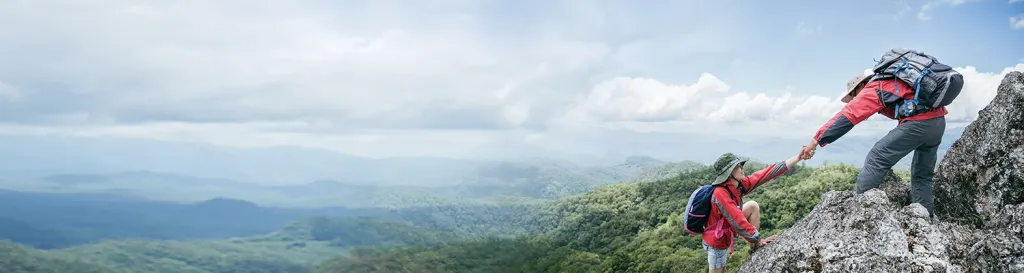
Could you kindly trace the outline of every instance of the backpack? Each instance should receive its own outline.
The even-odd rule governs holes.
[[[872,70],[874,74],[871,80],[878,80],[887,79],[900,80],[911,86],[914,90],[899,90],[897,85],[895,92],[896,96],[901,98],[904,92],[914,91],[914,99],[908,100],[901,99],[891,102],[896,109],[894,114],[899,119],[913,116],[937,108],[949,105],[959,94],[963,86],[963,79],[961,74],[948,65],[941,63],[934,57],[912,49],[897,48],[887,51],[875,65]]]
[[[713,204],[711,199],[715,188],[722,185],[709,185],[711,184],[700,187],[692,192],[687,204],[683,222],[684,222],[684,229],[691,234],[702,234],[705,230],[711,209]],[[731,198],[735,201],[735,197],[732,192],[727,190]]]

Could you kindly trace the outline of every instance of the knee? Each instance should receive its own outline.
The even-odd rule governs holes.
[[[750,200],[752,201],[748,201],[743,204],[742,209],[744,212],[751,213],[759,213],[760,209],[759,205],[756,201]]]

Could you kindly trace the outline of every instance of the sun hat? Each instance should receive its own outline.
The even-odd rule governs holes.
[[[854,97],[853,93],[870,79],[870,75],[858,74],[849,80],[847,84],[847,89],[842,93],[841,102],[847,103],[851,101]]]
[[[731,153],[726,153],[719,157],[716,161],[711,167],[716,171],[718,175],[712,183],[712,185],[718,185],[723,183],[728,180],[729,177],[735,168],[744,164],[749,160],[745,158],[738,157]]]

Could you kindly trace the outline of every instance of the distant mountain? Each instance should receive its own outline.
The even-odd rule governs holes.
[[[471,200],[483,201],[498,198],[526,198],[555,199],[570,195],[578,194],[602,185],[617,183],[656,180],[674,175],[700,165],[690,161],[674,163],[661,161],[650,157],[635,156],[628,158],[622,163],[610,166],[583,166],[567,161],[540,158],[516,162],[481,162],[470,172],[461,177],[457,185],[434,187],[418,186],[406,187],[355,185],[338,181],[319,181],[314,183],[298,186],[275,187],[275,191],[287,192],[297,198],[300,193],[305,199],[314,196],[322,196],[336,200],[352,200],[346,204],[361,204],[365,203],[395,205],[406,204],[412,205],[425,203],[433,204]],[[332,193],[331,197],[323,196],[326,192]]]
[[[315,216],[370,216],[386,218],[398,218],[397,213],[383,209],[356,209],[336,208],[314,209],[290,209],[261,207],[246,201],[221,198],[195,204],[186,204],[117,198],[101,199],[93,195],[28,193],[2,190],[0,194],[0,239],[6,239],[40,248],[52,248],[94,242],[98,240],[124,238],[179,239],[223,238],[264,234],[280,229],[288,223],[304,217]]]
[[[381,246],[416,245],[435,245],[459,240],[463,237],[453,232],[436,230],[414,225],[408,222],[381,218],[365,217],[348,217],[344,218],[332,217],[311,217],[293,222],[278,232],[266,236],[250,238],[254,241],[319,241],[330,242],[330,246],[341,247]]]
[[[33,136],[13,136],[5,135],[0,138],[0,173],[34,176],[57,174],[100,174],[144,171],[269,184],[294,184],[327,179],[334,179],[373,185],[450,185],[458,182],[457,178],[474,167],[475,161],[443,158],[421,157],[378,159],[352,156],[321,149],[292,147],[256,148],[235,148],[195,143],[129,139],[113,139],[82,137]]]
[[[74,239],[66,238],[64,234],[58,231],[35,226],[22,220],[0,217],[0,240],[7,239],[13,239],[20,243],[41,248],[54,248],[69,245],[76,243]]]
[[[348,155],[327,150],[301,147],[237,148],[196,143],[112,138],[1,135],[0,141],[0,174],[6,180],[28,179],[61,174],[70,176],[52,178],[53,182],[88,183],[88,177],[75,177],[80,175],[138,174],[155,173],[207,178],[211,182],[233,181],[268,185],[294,185],[324,180],[337,181],[352,185],[389,186],[420,186],[441,187],[472,183],[477,179],[471,175],[487,165],[499,164],[503,161],[458,159],[436,157],[370,158]],[[610,131],[600,134],[569,135],[555,143],[548,143],[548,153],[538,152],[514,161],[535,164],[565,164],[566,161],[538,158],[542,156],[569,158],[571,154],[574,161],[605,162],[596,167],[607,167],[628,158],[625,165],[649,166],[662,161],[650,157],[666,158],[670,161],[688,160],[708,164],[724,152],[732,152],[767,162],[786,159],[809,140],[801,138],[773,138],[736,136],[722,137],[698,134],[646,133],[627,131]],[[849,135],[823,149],[808,163],[841,162],[858,165],[862,164],[864,155],[884,133],[866,136]],[[946,147],[962,133],[963,126],[947,130],[943,143]],[[611,144],[617,145],[613,152],[596,152],[594,146],[605,147]]]
[[[96,194],[73,194],[31,193],[0,190],[0,240],[9,240],[38,248],[51,249],[118,239],[175,240],[221,239],[262,235],[295,226],[296,221],[303,223],[304,219],[364,217],[375,223],[391,223],[397,221],[442,232],[456,233],[468,237],[504,236],[528,233],[536,227],[529,221],[538,217],[546,203],[520,200],[499,204],[447,204],[425,205],[396,209],[374,208],[344,208],[338,207],[307,209],[266,207],[242,200],[227,198],[217,198],[189,204],[112,197],[105,199]]]
[[[581,193],[597,186],[622,182],[653,181],[673,176],[701,164],[708,164],[721,153],[732,152],[763,162],[775,162],[792,156],[805,141],[779,138],[693,139],[688,141],[703,148],[683,151],[668,141],[679,136],[664,134],[643,135],[650,141],[637,141],[637,154],[649,148],[665,154],[686,155],[696,161],[667,161],[648,156],[628,156],[617,162],[598,165],[582,165],[566,160],[540,157],[526,158],[516,161],[481,161],[434,158],[406,158],[374,159],[351,156],[315,149],[291,148],[240,149],[185,143],[150,141],[131,141],[115,142],[102,139],[47,137],[35,138],[0,137],[0,149],[0,188],[36,192],[101,193],[177,202],[198,202],[219,197],[247,200],[263,206],[292,207],[344,206],[349,207],[403,207],[423,204],[492,203],[510,199],[553,199]],[[806,163],[812,166],[827,163],[845,163],[861,166],[864,157],[880,136],[849,135],[834,144],[821,148],[815,158]],[[964,130],[961,126],[946,131],[940,151],[940,156]],[[908,169],[913,156],[907,156],[895,166]],[[244,178],[263,177],[252,181]]]
[[[801,146],[809,142],[813,131],[802,133],[796,136],[776,137],[766,137],[754,135],[742,135],[695,133],[643,132],[621,129],[605,131],[599,134],[583,133],[563,137],[548,146],[550,154],[581,154],[572,160],[592,159],[621,158],[639,154],[672,161],[681,161],[688,160],[707,165],[713,163],[716,158],[727,152],[752,158],[762,162],[776,162],[784,160],[798,153]],[[820,148],[814,158],[805,163],[814,167],[824,163],[844,163],[859,166],[863,164],[864,156],[887,131],[864,134],[866,128],[859,126],[833,144]],[[947,146],[961,134],[963,128],[951,122],[944,136],[943,146]],[[607,149],[610,144],[616,149]]]
[[[648,157],[634,156],[612,166],[582,166],[568,161],[540,158],[517,162],[480,162],[466,163],[473,168],[451,174],[453,181],[444,185],[400,185],[396,183],[375,184],[332,179],[320,180],[305,184],[279,185],[265,185],[220,178],[205,178],[148,171],[136,171],[108,174],[69,174],[0,176],[0,188],[36,192],[105,194],[177,202],[197,202],[220,197],[248,200],[259,205],[289,207],[324,207],[328,206],[367,207],[385,206],[394,207],[449,203],[493,203],[496,199],[511,198],[531,198],[552,199],[580,193],[598,186],[615,183],[655,180],[678,173],[699,164],[692,162],[671,163]]]
[[[631,182],[650,182],[662,180],[681,175],[686,172],[700,167],[705,165],[692,161],[682,161],[684,162],[669,163],[652,167],[643,168],[643,169],[636,172],[627,180]]]

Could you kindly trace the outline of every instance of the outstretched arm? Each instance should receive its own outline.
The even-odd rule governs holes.
[[[769,165],[767,168],[757,171],[741,180],[742,185],[744,190],[743,193],[746,194],[753,191],[754,189],[783,174],[792,166],[801,160],[801,155],[799,154],[787,160]]]
[[[877,90],[881,84],[880,80],[875,82],[870,82],[846,105],[817,131],[810,145],[813,147],[819,145],[822,147],[837,140],[856,125],[884,108]]]
[[[820,146],[822,147],[835,141],[852,129],[856,125],[874,114],[885,108],[880,98],[879,92],[882,82],[876,81],[867,83],[859,93],[836,114],[818,130],[810,142],[804,146],[800,155],[802,159],[810,159],[815,149]]]
[[[787,169],[790,168],[800,161],[802,160],[801,155],[802,154],[798,154],[798,155],[792,157],[783,162],[785,163]]]

